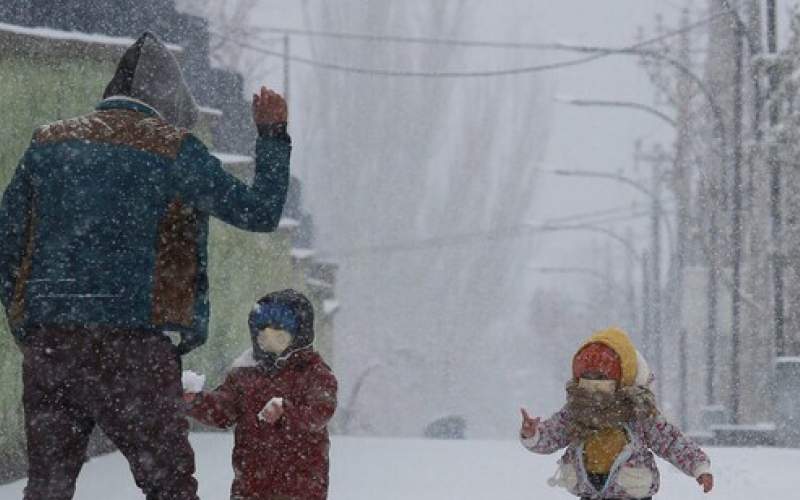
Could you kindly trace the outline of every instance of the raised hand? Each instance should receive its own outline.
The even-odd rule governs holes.
[[[521,437],[525,439],[531,438],[535,435],[541,420],[540,418],[532,418],[527,412],[524,408],[521,408],[522,420],[523,418],[520,433]]]
[[[703,487],[704,493],[709,493],[713,488],[714,482],[712,474],[707,473],[701,475],[697,478],[697,482]]]
[[[269,125],[287,122],[288,111],[286,102],[282,96],[266,87],[262,86],[259,94],[253,94],[252,107],[253,119],[257,125]]]

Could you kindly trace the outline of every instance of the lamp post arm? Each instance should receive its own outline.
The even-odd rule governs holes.
[[[599,172],[579,170],[569,170],[557,169],[552,171],[555,175],[566,176],[584,177],[595,178],[600,178],[614,180],[629,185],[647,196],[658,201],[660,207],[660,202],[655,194],[649,189],[640,183],[632,179],[618,174],[603,172]]]
[[[682,73],[695,83],[708,102],[714,116],[715,127],[718,135],[723,147],[722,151],[727,151],[728,149],[726,130],[724,118],[724,114],[718,102],[715,97],[703,80],[688,67],[680,61],[656,51],[637,47],[621,48],[614,48],[583,45],[561,44],[557,44],[558,48],[583,53],[602,53],[613,54],[634,55],[662,61],[673,67]]]
[[[567,102],[577,106],[583,106],[614,107],[634,109],[648,113],[658,118],[673,127],[677,127],[677,123],[673,118],[653,107],[640,103],[628,101],[606,100],[572,99]]]

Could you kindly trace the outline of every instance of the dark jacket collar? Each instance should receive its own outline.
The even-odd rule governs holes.
[[[97,110],[124,109],[140,112],[153,117],[161,117],[161,115],[155,108],[140,100],[125,96],[110,96],[99,103],[96,107]]]

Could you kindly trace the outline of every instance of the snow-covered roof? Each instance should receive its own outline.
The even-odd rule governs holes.
[[[340,305],[338,301],[330,299],[323,301],[323,312],[327,315],[331,315],[335,313],[339,309]]]
[[[329,257],[327,253],[323,252],[318,254],[316,260],[315,258],[315,263],[319,266],[331,271],[334,272],[338,269],[339,265],[333,258]]]
[[[300,226],[300,222],[295,219],[288,217],[281,217],[279,224],[279,228],[284,229],[296,228]]]
[[[307,278],[305,283],[312,287],[325,289],[332,288],[331,284],[325,281],[313,278]]]
[[[78,42],[88,44],[95,44],[117,46],[126,48],[133,44],[136,40],[125,37],[117,37],[100,34],[86,33],[75,31],[66,31],[43,27],[27,27],[0,22],[0,32],[17,35],[57,41],[63,41]],[[166,44],[169,49],[174,52],[182,52],[183,48],[174,44]]]
[[[222,117],[224,112],[216,108],[205,106],[198,106],[199,111],[202,113],[215,116],[218,117]]]
[[[254,163],[254,159],[250,156],[237,154],[220,152],[216,151],[212,151],[212,155],[218,158],[223,164],[230,165],[251,165]]]
[[[293,258],[301,260],[308,259],[314,256],[316,252],[312,249],[304,248],[291,248],[291,255]]]

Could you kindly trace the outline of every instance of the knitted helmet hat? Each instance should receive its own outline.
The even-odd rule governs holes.
[[[572,367],[573,376],[576,380],[585,374],[593,372],[604,375],[609,379],[618,381],[622,387],[628,387],[636,384],[638,369],[638,353],[626,332],[619,328],[613,327],[603,330],[597,331],[581,345],[573,358]]]
[[[248,322],[253,349],[253,357],[266,367],[272,367],[287,359],[295,352],[309,348],[313,345],[315,335],[313,327],[314,321],[313,307],[311,303],[303,294],[291,289],[281,291],[268,294],[257,301],[249,315]],[[282,353],[272,353],[263,351],[257,341],[259,332],[265,328],[272,328],[288,332],[292,337],[291,345]]]

